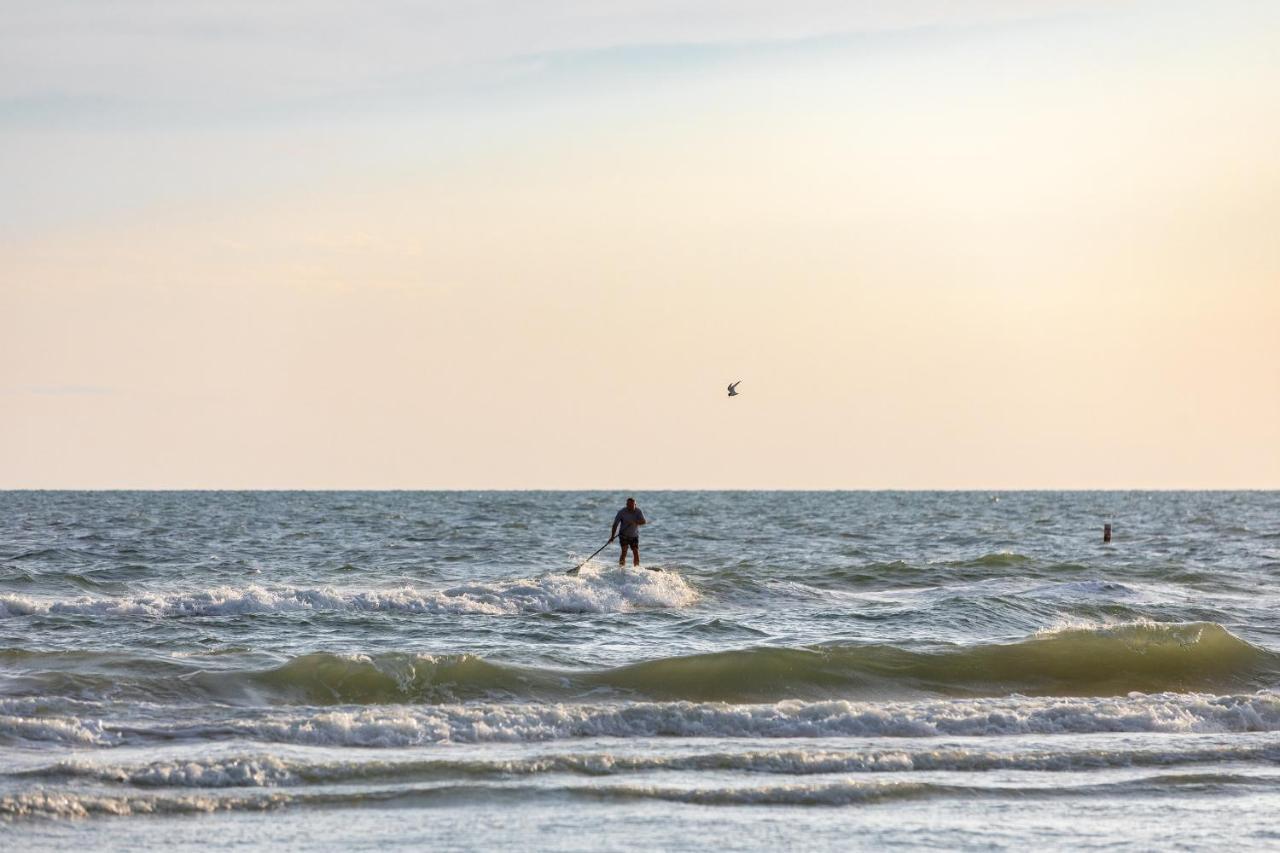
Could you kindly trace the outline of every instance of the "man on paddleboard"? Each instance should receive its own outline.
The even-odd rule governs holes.
[[[621,551],[619,565],[624,567],[629,547],[633,556],[633,566],[639,567],[640,563],[639,548],[639,527],[647,523],[645,517],[635,502],[634,498],[628,497],[624,508],[619,510],[616,514],[611,527],[610,540],[620,532]]]

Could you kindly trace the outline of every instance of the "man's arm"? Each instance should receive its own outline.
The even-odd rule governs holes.
[[[648,523],[644,516],[642,511],[637,506],[636,510],[639,517],[637,521],[636,520],[637,525],[644,525]]]
[[[620,523],[620,514],[616,514],[611,527],[610,538],[611,542],[616,536],[616,532]]]

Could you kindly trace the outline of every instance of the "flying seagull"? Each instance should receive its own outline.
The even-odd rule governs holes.
[[[728,396],[730,397],[739,395],[736,390],[736,386],[740,384],[741,380],[738,380],[728,386]]]

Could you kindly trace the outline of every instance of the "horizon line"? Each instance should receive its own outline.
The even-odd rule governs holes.
[[[479,487],[475,488],[441,487],[408,488],[348,487],[117,487],[0,487],[0,493],[75,492],[101,492],[172,493],[193,492],[216,493],[335,493],[346,492],[369,493],[465,493],[612,492],[637,494],[663,492],[679,493],[708,492],[879,493],[965,493],[1132,492],[1156,493],[1231,492],[1280,492],[1280,486],[1267,487],[954,487],[838,487],[816,488],[794,487],[689,487],[632,489],[603,487],[581,487],[565,488],[543,487]]]

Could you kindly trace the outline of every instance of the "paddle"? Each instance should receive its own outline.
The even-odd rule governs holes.
[[[614,537],[612,535],[608,541],[579,565],[565,572],[568,575],[577,575],[580,569],[588,563],[592,559],[607,547],[614,541]]]

